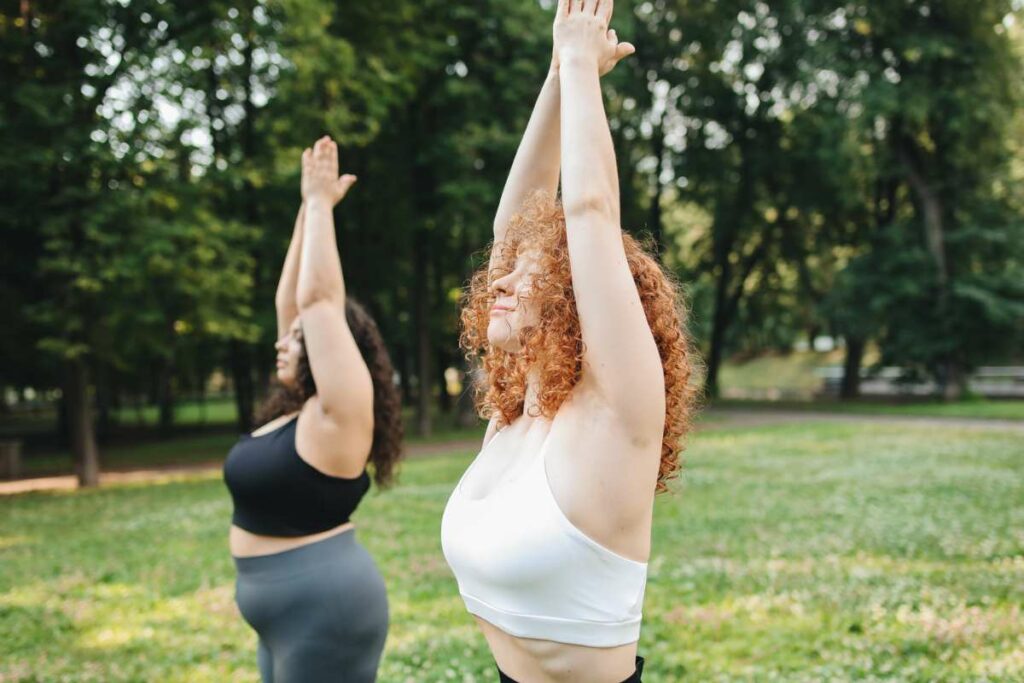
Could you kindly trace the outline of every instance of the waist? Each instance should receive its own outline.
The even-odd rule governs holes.
[[[267,536],[251,532],[234,525],[231,526],[229,534],[229,547],[232,555],[236,560],[241,560],[276,554],[307,546],[351,531],[354,533],[355,523],[348,521],[331,529],[321,532],[304,536],[288,537]]]
[[[564,681],[608,681],[614,683],[627,680],[634,670],[638,646],[637,641],[610,647],[599,647],[514,636],[477,615],[476,620],[487,641],[499,670],[515,681],[534,681],[548,683]]]

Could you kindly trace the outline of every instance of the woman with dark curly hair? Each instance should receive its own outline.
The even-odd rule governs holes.
[[[335,240],[332,210],[357,180],[351,175],[338,176],[337,146],[326,136],[302,154],[302,202],[276,296],[278,326],[276,386],[261,412],[262,427],[240,439],[229,454],[223,472],[234,503],[229,545],[237,567],[236,600],[243,617],[259,635],[258,662],[263,682],[374,681],[387,634],[388,604],[383,579],[370,555],[356,539],[350,516],[370,487],[369,464],[378,487],[392,481],[402,438],[399,397],[393,382],[393,369],[376,324],[363,308],[347,297]]]
[[[554,26],[554,60],[516,157],[496,217],[489,265],[472,278],[462,313],[462,343],[468,354],[480,357],[486,379],[478,390],[478,404],[490,422],[481,451],[450,496],[442,522],[442,545],[468,610],[474,615],[494,655],[501,681],[614,683],[640,681],[644,660],[636,655],[650,548],[654,497],[678,471],[682,440],[688,429],[696,391],[689,384],[692,363],[679,290],[657,261],[621,230],[615,155],[598,79],[634,50],[609,30],[612,0],[560,0]],[[554,201],[561,169],[562,203]]]

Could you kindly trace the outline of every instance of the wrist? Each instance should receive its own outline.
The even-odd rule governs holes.
[[[597,70],[599,66],[599,61],[596,55],[572,49],[564,49],[559,52],[559,70],[563,71],[566,69],[592,69]]]
[[[332,209],[334,204],[327,195],[316,194],[304,198],[304,205],[307,210],[312,210],[325,208],[329,210]]]

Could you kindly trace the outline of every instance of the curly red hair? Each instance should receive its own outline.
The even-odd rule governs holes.
[[[572,282],[564,212],[560,204],[541,192],[531,197],[510,221],[499,251],[494,257],[494,270],[487,264],[475,272],[463,297],[460,344],[470,359],[481,358],[486,381],[476,382],[476,402],[481,415],[488,419],[496,415],[505,426],[523,414],[528,370],[535,367],[538,376],[537,415],[552,419],[581,377],[584,347]],[[662,361],[666,394],[666,410],[657,493],[667,491],[667,482],[680,472],[680,456],[696,404],[697,390],[689,383],[695,358],[685,326],[685,309],[679,285],[632,235],[623,232],[625,254]],[[494,296],[489,288],[495,277],[512,270],[519,252],[526,249],[538,253],[538,275],[533,279],[530,297],[538,305],[540,323],[520,331],[521,353],[510,353],[489,345],[487,333]]]

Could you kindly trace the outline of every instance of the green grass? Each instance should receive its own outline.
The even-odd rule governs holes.
[[[695,437],[678,493],[659,497],[640,651],[650,660],[644,681],[1018,681],[1024,678],[1024,449],[1019,432],[818,423],[705,432]],[[233,568],[225,546],[230,503],[218,477],[200,476],[157,485],[134,485],[82,493],[34,494],[0,500],[0,681],[256,681],[255,640],[233,605]],[[439,517],[452,486],[473,455],[467,452],[407,462],[400,486],[383,495],[371,494],[357,514],[360,540],[372,551],[388,581],[393,620],[380,678],[381,682],[492,681],[495,673],[484,642],[464,610],[439,547]]]
[[[1002,400],[969,399],[960,401],[946,402],[931,400],[923,400],[902,402],[865,401],[843,402],[835,400],[801,401],[767,401],[725,400],[715,401],[712,407],[758,410],[775,410],[821,412],[860,415],[875,415],[952,418],[1024,420],[1024,400]]]
[[[237,412],[234,398],[229,396],[212,398],[202,403],[194,400],[182,401],[175,404],[174,413],[174,424],[179,425],[218,424],[231,424],[236,420]],[[156,425],[159,420],[159,407],[152,405],[147,405],[138,409],[127,407],[114,411],[114,420],[129,425],[135,424]]]

